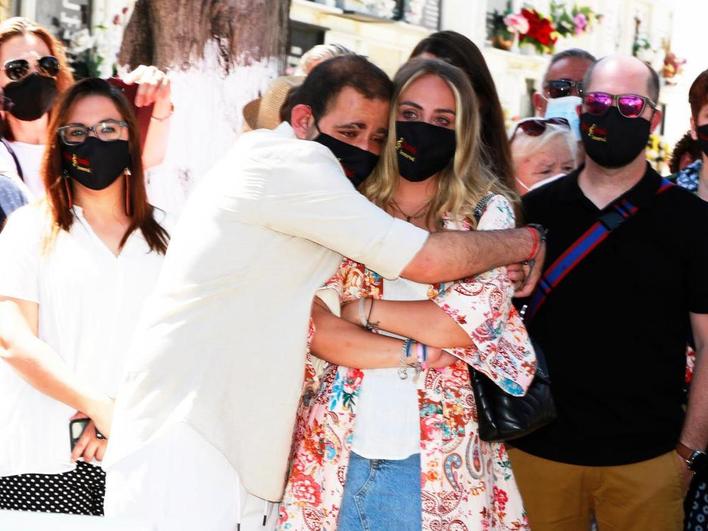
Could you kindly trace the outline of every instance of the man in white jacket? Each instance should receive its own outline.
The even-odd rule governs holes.
[[[159,529],[247,530],[273,526],[277,519],[273,502],[279,501],[284,487],[294,421],[302,385],[311,305],[315,291],[334,273],[343,255],[364,263],[388,279],[401,276],[420,282],[449,281],[534,257],[545,250],[538,231],[528,228],[499,232],[448,232],[431,234],[386,214],[358,193],[342,169],[355,181],[369,172],[386,134],[391,83],[382,71],[360,56],[347,56],[326,61],[313,70],[295,96],[290,121],[273,130],[258,130],[244,135],[200,185],[189,200],[172,237],[158,286],[146,307],[134,343],[128,379],[117,400],[107,459],[109,475],[105,514],[141,516],[156,523]]]

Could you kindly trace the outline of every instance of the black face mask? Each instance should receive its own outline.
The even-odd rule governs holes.
[[[610,107],[604,115],[600,116],[583,113],[580,117],[581,138],[587,155],[600,166],[606,168],[619,168],[625,166],[635,159],[646,146],[650,135],[650,122],[643,118],[627,118],[621,115],[616,107]]]
[[[63,166],[65,173],[81,184],[93,190],[103,190],[112,184],[130,164],[130,157],[128,141],[120,140],[105,142],[93,137],[88,137],[83,143],[75,146],[62,145]]]
[[[706,156],[708,156],[708,124],[705,124],[696,128],[697,136],[697,141],[701,149]]]
[[[396,147],[400,176],[412,182],[421,182],[436,174],[447,166],[454,156],[456,148],[456,138],[454,130],[436,126],[423,122],[396,121]]]
[[[9,107],[9,112],[14,116],[20,120],[29,121],[37,120],[50,110],[57,94],[56,79],[42,75],[35,72],[18,81],[9,82],[4,89],[4,95],[12,103]]]
[[[327,134],[321,133],[313,140],[328,148],[339,161],[346,175],[356,188],[371,174],[379,159],[378,155],[341,141]]]

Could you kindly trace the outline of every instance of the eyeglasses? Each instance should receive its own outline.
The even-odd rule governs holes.
[[[620,114],[627,118],[639,118],[647,106],[654,110],[656,109],[656,103],[644,96],[633,94],[627,94],[615,95],[603,92],[589,92],[583,96],[583,102],[586,110],[590,115],[600,116],[605,114],[611,106],[616,106]]]
[[[552,98],[558,98],[572,95],[574,90],[576,95],[582,95],[583,88],[582,81],[575,81],[567,79],[560,79],[556,80],[551,80],[547,81],[544,87],[546,90],[547,97]]]
[[[98,139],[106,142],[118,140],[120,139],[123,128],[127,128],[128,125],[126,121],[121,121],[108,119],[89,127],[82,124],[69,124],[56,129],[63,143],[67,145],[81,145],[88,137],[91,131]]]
[[[542,135],[546,130],[549,125],[553,125],[568,128],[570,131],[570,126],[569,122],[566,118],[558,117],[554,117],[550,118],[530,118],[517,123],[511,136],[512,140],[519,129],[529,136],[536,137]]]
[[[30,74],[30,63],[25,59],[15,59],[5,62],[4,67],[4,71],[8,78],[14,81],[20,80]],[[50,77],[56,77],[60,70],[59,60],[53,56],[45,56],[38,59],[36,63],[38,71]]]

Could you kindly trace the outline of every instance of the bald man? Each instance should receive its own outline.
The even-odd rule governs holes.
[[[611,56],[593,64],[585,76],[582,106],[578,107],[582,139],[587,155],[586,164],[569,175],[524,196],[525,217],[550,229],[542,293],[531,298],[527,312],[530,333],[546,356],[559,415],[554,423],[515,443],[510,456],[533,531],[587,531],[594,518],[601,530],[680,531],[683,521],[682,498],[692,469],[705,466],[705,449],[708,442],[708,236],[708,205],[681,188],[669,185],[647,164],[645,150],[649,135],[660,123],[658,74],[633,57]],[[685,355],[689,324],[699,356],[687,412],[683,411]],[[582,243],[565,259],[560,256],[581,239]],[[564,277],[554,267],[557,260],[564,264]],[[593,233],[607,237],[582,237],[594,226]]]

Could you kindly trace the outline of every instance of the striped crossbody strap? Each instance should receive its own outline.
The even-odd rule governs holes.
[[[616,229],[639,211],[639,207],[627,199],[621,199],[615,203],[563,253],[548,267],[542,276],[534,292],[524,315],[527,322],[535,316],[553,291],[570,273],[574,269]],[[666,179],[662,179],[661,183],[656,193],[656,197],[675,185]]]

